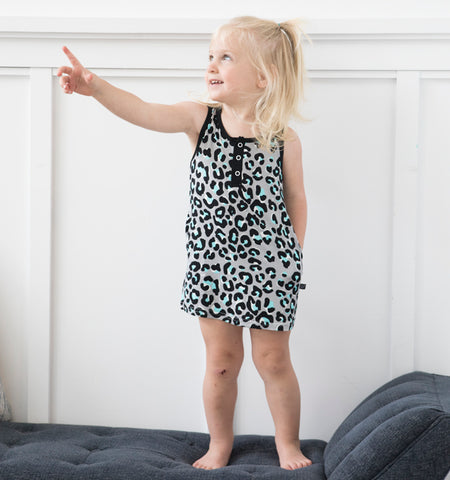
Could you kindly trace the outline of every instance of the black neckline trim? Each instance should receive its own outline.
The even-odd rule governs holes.
[[[243,136],[236,137],[232,137],[226,130],[223,124],[222,119],[222,108],[218,108],[214,110],[216,114],[215,117],[217,120],[217,124],[223,136],[224,137],[231,141],[233,144],[239,141],[250,142],[257,142],[256,138],[252,137],[241,137]]]

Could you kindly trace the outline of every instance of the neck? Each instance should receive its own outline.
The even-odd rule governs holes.
[[[233,137],[241,136],[246,137],[256,137],[255,124],[255,116],[254,105],[238,105],[222,104],[222,121],[228,133]]]
[[[222,108],[223,112],[225,112],[226,116],[233,119],[238,122],[247,125],[253,125],[255,120],[254,106],[232,106],[224,104]]]

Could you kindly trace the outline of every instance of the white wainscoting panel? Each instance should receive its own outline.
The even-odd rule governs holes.
[[[29,181],[28,156],[30,121],[29,109],[30,93],[29,69],[0,68],[0,245],[0,374],[10,402],[13,406],[13,413],[18,418],[27,418],[27,331],[27,316],[26,307],[28,295],[27,276],[29,261],[28,251],[29,225],[28,205],[29,201]]]
[[[450,238],[450,195],[449,191],[450,173],[450,74],[444,75],[440,72],[433,75],[423,75],[421,82],[420,109],[420,143],[419,208],[417,238],[418,249],[417,264],[415,353],[416,351],[415,368],[428,371],[438,370],[450,376],[450,297],[449,293],[450,281],[450,256],[449,252]]]
[[[392,172],[394,136],[395,78],[354,78],[346,73],[340,78],[314,78],[310,89],[308,114],[313,121],[297,128],[303,143],[304,172],[308,199],[308,229],[304,253],[304,277],[307,287],[300,295],[300,304],[291,344],[293,362],[298,374],[303,398],[302,431],[323,438],[340,423],[348,408],[371,389],[387,380],[389,367],[390,257],[391,234]],[[245,432],[264,429],[268,435],[273,429],[268,421],[262,384],[255,392],[251,379],[254,374],[249,368],[248,378],[241,380],[242,401],[259,407],[241,414]]]
[[[193,153],[185,135],[169,135],[146,131],[113,116],[100,105],[87,98],[78,99],[55,92],[55,158],[53,303],[54,307],[53,336],[54,342],[53,419],[57,421],[83,422],[169,428],[177,424],[183,429],[194,429],[202,417],[201,389],[203,365],[203,351],[196,318],[178,311],[186,263],[184,244],[184,224],[188,203],[189,158]],[[161,102],[181,101],[190,89],[203,88],[203,83],[188,78],[112,77],[106,75],[111,82],[144,98],[156,91]],[[180,394],[184,403],[180,409]]]
[[[197,319],[178,309],[186,263],[184,221],[188,206],[188,178],[191,147],[184,136],[149,132],[115,117],[91,98],[62,94],[56,75],[58,66],[68,63],[60,48],[67,44],[86,66],[109,81],[149,101],[168,103],[194,98],[191,91],[201,94],[210,34],[222,20],[0,19],[0,373],[6,386],[16,420],[176,429],[206,431],[201,392],[204,363],[204,349]],[[328,438],[350,410],[379,384],[415,368],[450,375],[448,275],[450,264],[449,194],[450,22],[441,19],[388,21],[318,20],[308,24],[313,45],[305,44],[305,59],[310,78],[304,110],[311,121],[294,125],[302,140],[304,168],[309,210],[304,262],[306,290],[301,292],[296,325],[291,338],[292,357],[302,391],[302,438]],[[235,422],[237,433],[274,434],[263,386],[252,364],[249,336],[245,331],[246,358],[239,380],[240,391]]]

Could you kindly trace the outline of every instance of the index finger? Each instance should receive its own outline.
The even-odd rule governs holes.
[[[81,66],[81,64],[79,61],[73,54],[65,45],[63,48],[64,53],[66,54],[73,66]]]

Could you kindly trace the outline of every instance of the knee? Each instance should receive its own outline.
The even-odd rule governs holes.
[[[277,376],[276,377],[282,376],[292,368],[289,353],[280,349],[268,349],[266,350],[253,350],[252,357],[256,368],[263,379],[264,380]]]
[[[207,369],[219,379],[235,379],[238,375],[243,362],[244,354],[243,350],[238,349],[230,350],[221,348],[213,352],[208,352],[207,357]]]

